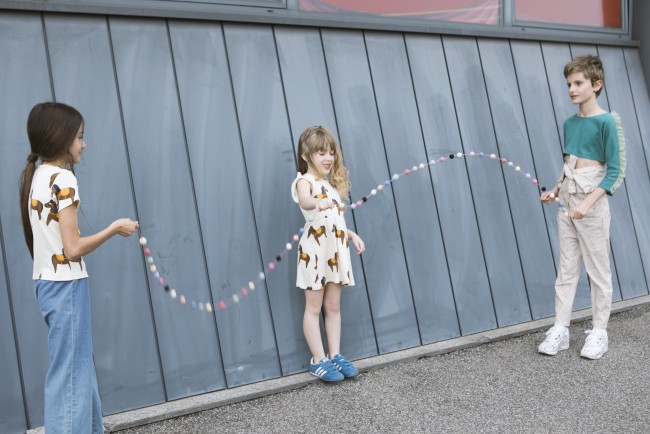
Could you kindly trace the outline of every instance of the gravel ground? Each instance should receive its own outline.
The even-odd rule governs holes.
[[[483,433],[650,433],[650,371],[647,366],[650,355],[650,304],[611,316],[609,330],[609,352],[599,361],[581,359],[579,353],[590,321],[571,325],[571,348],[553,357],[539,355],[535,349],[544,336],[542,332],[445,354],[397,364],[363,373],[358,378],[335,384],[314,383],[295,390],[118,432],[122,434],[198,433],[291,433],[314,432],[376,433],[380,432]]]

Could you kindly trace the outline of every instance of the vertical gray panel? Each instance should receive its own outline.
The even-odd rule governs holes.
[[[312,125],[326,125],[338,137],[319,29],[285,28],[280,27],[275,29],[277,47],[294,145],[296,149],[302,129]],[[341,350],[346,357],[357,358],[372,356],[377,354],[377,346],[373,328],[368,296],[360,256],[352,254],[352,263],[356,286],[343,289],[341,302],[342,322]],[[350,229],[356,231],[353,215],[346,209],[346,223]]]
[[[7,187],[0,190],[0,201],[6,206],[0,207],[8,276],[18,341],[18,347],[23,375],[29,427],[43,425],[43,385],[49,362],[47,347],[47,328],[40,314],[34,295],[32,276],[32,262],[24,241],[18,199],[18,179],[30,150],[25,127],[28,114],[34,104],[52,99],[40,14],[2,13],[0,19],[0,73],[0,149],[0,184]]]
[[[552,43],[542,43],[542,49],[546,72],[548,82],[559,135],[561,143],[563,144],[563,124],[565,119],[576,113],[576,109],[568,96],[566,82],[563,73],[564,66],[571,60],[571,53],[568,44]],[[589,284],[586,272],[582,266],[580,280],[578,285],[574,302],[574,309],[580,309],[590,306],[591,302]],[[550,189],[558,179],[562,170],[560,165],[560,169],[556,172],[545,175],[543,182]],[[563,166],[563,146],[562,144],[556,158]],[[553,209],[557,209],[556,205],[552,205]]]
[[[221,388],[225,385],[216,333],[214,316],[190,307],[192,302],[210,302],[211,298],[191,176],[172,65],[167,29],[164,21],[152,20],[111,19],[110,24],[124,125],[131,164],[137,205],[144,236],[148,238],[158,268],[169,285],[187,297],[188,304],[182,305],[168,296],[149,272],[150,284],[164,378],[168,400]]]
[[[549,315],[552,311],[549,304],[551,297],[549,277],[554,275],[555,269],[551,247],[545,225],[543,205],[539,199],[540,190],[530,180],[538,177],[538,172],[533,160],[528,135],[528,124],[524,116],[521,97],[509,42],[490,39],[479,39],[479,47],[484,70],[491,110],[500,154],[521,168],[521,173],[517,173],[511,166],[504,166],[506,186],[526,283],[532,317],[537,318]],[[523,172],[531,177],[522,176]]]
[[[503,170],[498,160],[474,157],[467,160],[470,182],[477,213],[480,233],[499,327],[528,320],[530,316],[525,286],[511,214],[505,188]],[[499,154],[494,131],[476,40],[472,38],[449,37],[443,39],[451,81],[451,85],[456,104],[461,135],[465,152],[470,151]]]
[[[9,434],[26,432],[27,424],[24,408],[24,397],[22,393],[14,333],[13,320],[10,310],[9,295],[5,270],[5,260],[3,251],[7,248],[2,232],[1,219],[0,220],[0,391],[0,432]],[[2,24],[2,17],[0,17],[0,27]]]
[[[548,82],[545,75],[539,72],[545,69],[540,44],[535,42],[511,41],[511,47],[514,64],[524,112],[536,175],[541,186],[552,187],[562,169],[562,156],[560,140],[550,96]],[[549,316],[554,314],[554,288],[555,268],[543,277],[544,290],[538,293],[529,291],[529,296],[533,318]],[[533,230],[549,237],[552,248],[551,254],[555,261],[553,267],[559,264],[557,221],[557,204],[543,207],[546,222],[547,232],[541,227],[537,227]]]
[[[650,232],[647,227],[647,217],[650,212],[650,179],[641,137],[639,131],[633,98],[622,48],[600,47],[599,54],[604,64],[606,75],[606,85],[609,90],[608,99],[612,111],[617,111],[620,115],[626,141],[627,169],[625,183],[611,198],[612,216],[618,222],[612,221],[612,247],[614,251],[623,298],[629,298],[646,294],[647,290],[646,276],[650,275],[650,252],[647,248],[639,250],[639,245],[647,247],[650,243]],[[645,97],[647,102],[647,94],[640,94],[635,97],[639,99]]]
[[[634,125],[634,118],[627,122],[630,129],[638,128],[640,141],[634,146],[639,150],[635,151],[637,158],[644,160],[640,163],[645,163],[646,171],[648,167],[648,154],[650,150],[650,123],[646,120],[650,119],[650,101],[639,55],[639,50],[635,48],[624,48],[624,55],[632,98],[634,105],[637,125]],[[650,261],[646,257],[650,251],[650,227],[644,223],[637,223],[636,233],[645,269]],[[627,182],[632,186],[632,197],[647,194],[647,184],[636,185],[636,177]],[[631,202],[632,212],[636,222],[645,217],[643,213],[637,214],[637,210],[647,206],[648,201],[640,202],[635,199]],[[643,164],[635,163],[641,172],[643,171]],[[646,283],[650,278],[650,273],[646,272]]]
[[[459,327],[438,216],[429,170],[421,169],[394,185],[396,206],[406,258],[421,338],[423,344],[459,336]],[[399,173],[407,169],[415,168],[421,163],[427,163],[427,159],[414,92],[404,38],[402,34],[366,33],[366,39],[370,68],[374,85],[390,173]]]
[[[240,289],[259,273],[261,259],[246,170],[243,157],[221,26],[217,24],[171,22],[170,27],[173,49],[200,219],[203,223],[202,230],[210,278],[214,299],[227,301],[228,309],[216,311],[222,353],[228,385],[234,386],[280,375],[280,368],[268,296],[265,290],[253,291],[245,299]]]
[[[342,145],[346,151],[346,159],[350,174],[353,199],[366,194],[389,177],[380,123],[378,117],[363,35],[359,32],[323,30],[322,34],[327,64]],[[364,206],[354,211],[360,235],[365,240],[367,249],[362,258],[364,266],[379,349],[381,353],[412,347],[420,344],[414,308],[392,191],[387,187],[385,192],[376,195]]]
[[[290,196],[290,185],[295,177],[296,166],[277,60],[272,30],[269,26],[229,25],[224,25],[225,38],[241,131],[242,139],[263,259],[265,264],[274,260],[275,256],[305,222]],[[268,275],[266,283],[269,293],[282,369],[284,375],[304,370],[309,366],[309,352],[302,331],[302,320],[304,309],[304,297],[301,290],[296,288],[296,265],[295,256],[288,254],[285,262],[280,263],[276,270]]]
[[[474,207],[466,164],[461,159],[449,163],[435,165],[430,168],[455,301],[461,334],[465,335],[493,328],[497,325]],[[422,129],[429,159],[437,159],[450,153],[463,152],[454,100],[451,90],[442,44],[440,37],[407,35],[406,43]]]
[[[118,218],[136,216],[121,123],[106,20],[101,18],[54,15],[45,17],[53,81],[57,100],[73,105],[84,115],[87,147],[81,162],[76,168],[81,194],[83,212],[79,217],[81,233],[86,235],[100,230]],[[149,300],[141,252],[135,235],[128,239],[115,237],[86,258],[90,278],[93,322],[94,354],[103,410],[108,414],[161,402],[165,399]]]

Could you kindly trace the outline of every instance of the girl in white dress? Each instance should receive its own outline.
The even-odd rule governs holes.
[[[344,165],[340,147],[330,131],[322,126],[315,126],[306,129],[301,135],[297,155],[299,172],[291,187],[292,198],[298,203],[306,221],[298,249],[297,286],[305,291],[306,302],[303,323],[303,331],[312,355],[309,372],[325,381],[336,381],[357,376],[359,372],[355,366],[340,354],[341,319],[340,314],[340,299],[342,287],[354,285],[354,281],[348,245],[352,243],[360,255],[365,249],[364,243],[358,235],[346,227],[342,197],[347,197],[350,185],[348,172]],[[325,313],[325,328],[330,358],[325,355],[320,332],[319,318],[322,307]]]

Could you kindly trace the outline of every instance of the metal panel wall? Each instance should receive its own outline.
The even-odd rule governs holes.
[[[562,120],[577,111],[567,96],[562,69],[571,56],[588,51],[601,53],[609,76],[600,104],[621,113],[628,142],[628,179],[612,200],[612,261],[615,266],[615,300],[647,294],[650,236],[642,220],[647,213],[650,176],[647,157],[649,102],[636,49],[593,46],[279,26],[2,12],[0,16],[0,59],[0,100],[0,174],[2,203],[16,203],[17,179],[29,149],[23,125],[35,102],[55,99],[75,105],[85,116],[88,147],[77,170],[82,200],[81,232],[92,233],[124,215],[138,218],[163,278],[189,301],[185,306],[170,298],[149,274],[136,239],[113,239],[86,259],[91,276],[96,367],[106,414],[307,370],[309,355],[302,331],[304,297],[295,287],[296,258],[293,250],[278,263],[276,257],[304,222],[288,191],[296,171],[296,148],[301,130],[313,124],[327,125],[339,139],[352,180],[351,199],[359,200],[392,176],[417,166],[357,209],[346,209],[348,225],[365,239],[368,252],[352,259],[357,286],[342,291],[343,352],[357,359],[552,315],[557,247],[556,207],[539,204],[537,187],[515,170],[487,157],[449,158],[450,154],[478,152],[503,156],[551,187],[562,166]],[[18,206],[1,208],[0,343],[2,349],[0,431],[17,432],[42,424],[42,386],[48,362],[45,327],[34,301],[29,260],[22,238]],[[272,262],[278,267],[245,298],[240,291]],[[575,308],[590,305],[588,282],[583,272]],[[227,309],[210,312],[192,308],[191,301],[218,304],[223,299]]]

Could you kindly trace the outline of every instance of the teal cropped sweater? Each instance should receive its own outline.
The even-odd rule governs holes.
[[[605,190],[611,196],[624,180],[626,164],[625,149],[625,141],[620,124],[620,119],[615,112],[586,117],[572,116],[565,120],[563,127],[564,133],[564,154],[598,161],[606,165],[606,175],[598,186]]]

